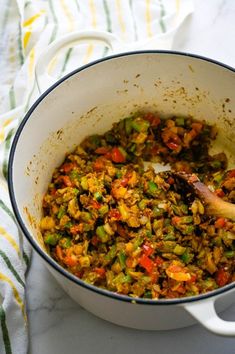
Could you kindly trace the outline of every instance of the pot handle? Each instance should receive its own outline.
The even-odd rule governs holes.
[[[89,30],[85,31],[79,31],[67,34],[55,41],[43,50],[36,64],[35,70],[36,80],[38,87],[40,93],[44,91],[57,80],[48,74],[47,68],[50,62],[59,50],[68,45],[80,41],[94,40],[96,41],[105,43],[111,50],[113,52],[120,52],[124,50],[120,50],[123,46],[121,42],[117,36],[108,32],[102,31],[97,31]]]
[[[235,336],[235,322],[230,321],[226,321],[220,318],[215,310],[215,298],[209,298],[199,302],[193,302],[184,304],[183,306],[187,312],[188,312],[206,328],[213,333],[218,334],[224,336]]]
[[[44,50],[41,54],[36,64],[35,70],[36,80],[38,87],[40,93],[44,91],[57,80],[48,74],[47,68],[50,62],[59,50],[68,45],[74,42],[82,41],[93,40],[105,43],[110,49],[113,54],[144,49],[167,49],[171,48],[173,37],[174,30],[173,30],[161,35],[154,36],[147,40],[129,43],[125,43],[120,40],[119,37],[110,32],[91,30],[85,31],[78,31],[67,34],[64,36],[53,42],[47,47]]]

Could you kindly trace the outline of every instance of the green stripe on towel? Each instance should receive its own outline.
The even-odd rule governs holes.
[[[5,350],[5,353],[8,354],[12,354],[11,345],[8,330],[6,322],[6,317],[5,312],[2,306],[0,304],[0,318],[2,333]]]
[[[52,35],[51,35],[49,43],[50,43],[55,39],[58,29],[58,20],[56,16],[52,2],[52,0],[49,0],[49,6],[53,19],[55,24],[53,30]]]
[[[163,18],[165,15],[165,10],[164,6],[162,2],[162,0],[159,0],[161,12],[160,13],[160,20],[159,22],[163,33],[167,32],[166,31],[166,26],[164,22]]]
[[[7,179],[8,171],[8,157],[10,148],[11,140],[12,137],[15,131],[14,127],[13,129],[10,130],[6,138],[5,143],[4,159],[3,163],[2,172],[5,178]]]
[[[14,215],[4,202],[0,199],[0,207],[11,217],[14,222],[15,222],[15,217]]]
[[[105,0],[103,0],[103,4],[106,17],[107,29],[108,32],[112,32],[112,28],[111,21],[110,13],[107,1]]]
[[[7,264],[8,268],[14,276],[19,283],[24,287],[25,287],[25,285],[23,281],[20,277],[19,275],[11,263],[11,262],[5,253],[1,250],[0,251],[0,255],[5,262]]]

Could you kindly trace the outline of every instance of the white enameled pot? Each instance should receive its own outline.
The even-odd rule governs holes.
[[[41,96],[26,115],[17,132],[11,150],[9,168],[9,186],[12,205],[17,219],[22,231],[51,272],[67,293],[87,310],[104,319],[120,325],[141,329],[164,330],[183,327],[195,323],[195,319],[212,332],[230,336],[235,335],[235,322],[227,322],[221,319],[217,313],[234,303],[235,283],[230,284],[207,294],[188,298],[169,300],[134,299],[109,292],[87,284],[67,272],[48,255],[43,246],[39,228],[42,199],[52,175],[53,170],[63,161],[65,153],[72,150],[88,135],[96,133],[103,133],[112,126],[113,122],[125,117],[138,110],[152,110],[164,115],[190,115],[199,120],[205,119],[209,124],[216,124],[219,129],[218,139],[213,147],[213,151],[225,151],[229,159],[229,168],[235,165],[234,137],[235,127],[235,73],[233,69],[212,60],[189,54],[165,51],[141,51],[118,54],[96,61],[74,71],[53,85]],[[88,32],[71,34],[56,42],[44,53],[37,67],[37,79],[42,90],[50,78],[46,73],[47,65],[57,51],[69,42],[90,37],[105,41],[115,51],[120,51],[120,42],[114,36],[100,32]]]

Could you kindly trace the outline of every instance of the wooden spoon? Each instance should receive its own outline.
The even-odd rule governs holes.
[[[172,174],[185,182],[193,189],[195,194],[202,202],[205,208],[205,210],[208,215],[222,217],[230,219],[235,221],[235,204],[227,202],[220,198],[210,191],[208,187],[200,181],[198,177],[194,174],[189,174],[182,172],[177,172],[171,171]]]

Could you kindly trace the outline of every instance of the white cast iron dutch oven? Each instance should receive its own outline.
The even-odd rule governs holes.
[[[42,199],[55,167],[62,163],[65,153],[72,150],[88,135],[105,132],[116,121],[139,109],[153,110],[165,115],[190,115],[199,120],[205,119],[208,123],[217,125],[219,133],[214,149],[225,151],[229,159],[231,169],[235,164],[235,150],[234,146],[235,128],[235,73],[233,69],[215,61],[193,55],[174,52],[150,50],[118,54],[96,61],[74,71],[53,85],[41,96],[26,115],[17,132],[11,150],[9,168],[9,184],[11,200],[16,217],[23,232],[50,271],[68,294],[84,308],[102,318],[120,325],[141,329],[162,330],[184,327],[193,324],[196,319],[209,330],[218,334],[231,336],[235,334],[235,322],[227,322],[218,317],[217,313],[234,303],[235,282],[206,294],[182,299],[160,300],[135,299],[100,289],[85,283],[68,272],[59,265],[47,254],[43,245],[39,229]],[[41,89],[50,79],[46,73],[47,65],[57,51],[70,42],[91,37],[104,41],[115,51],[120,51],[120,44],[114,36],[100,32],[84,32],[69,35],[51,46],[44,54],[37,67],[37,78]]]

